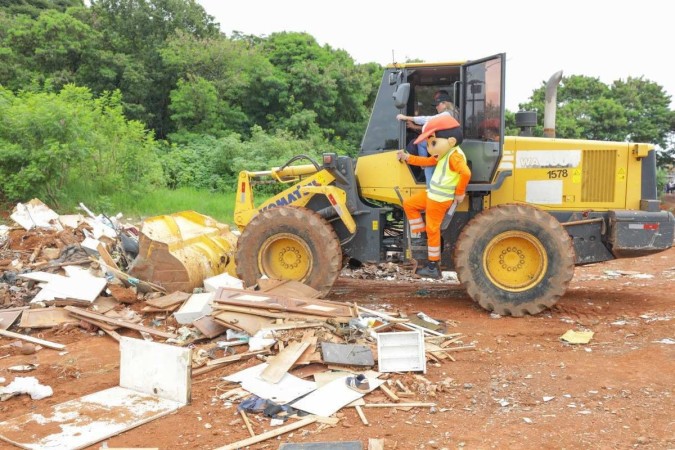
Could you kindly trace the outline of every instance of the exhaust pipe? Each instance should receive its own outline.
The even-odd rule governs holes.
[[[553,74],[548,81],[546,85],[544,119],[544,130],[543,132],[545,137],[554,138],[556,134],[555,129],[556,116],[557,98],[557,87],[562,78],[562,70]]]

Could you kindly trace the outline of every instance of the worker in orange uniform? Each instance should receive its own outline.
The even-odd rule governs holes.
[[[462,128],[455,118],[447,114],[441,114],[429,120],[416,140],[416,144],[427,138],[427,148],[430,155],[426,157],[411,155],[402,150],[398,151],[397,156],[399,160],[411,165],[422,166],[435,166],[429,187],[403,201],[403,206],[412,234],[427,232],[428,264],[417,269],[416,273],[423,277],[439,279],[441,275],[439,264],[441,257],[441,224],[446,213],[455,201],[458,205],[464,200],[466,187],[472,175],[465,155],[459,146],[463,140]],[[426,224],[422,214],[426,210]]]

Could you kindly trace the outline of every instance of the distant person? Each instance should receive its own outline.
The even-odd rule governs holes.
[[[667,194],[674,193],[675,191],[675,180],[672,180],[666,184],[666,192]]]
[[[414,130],[420,130],[429,120],[442,114],[452,116],[455,120],[459,120],[459,112],[451,100],[449,93],[445,90],[439,90],[434,93],[432,103],[436,108],[438,114],[431,116],[408,116],[401,114],[396,115],[397,120],[406,121],[406,128]],[[408,145],[406,148],[410,153],[425,157],[429,156],[426,139],[418,144],[413,143]],[[433,167],[425,167],[424,171],[427,188],[428,188],[434,169]]]

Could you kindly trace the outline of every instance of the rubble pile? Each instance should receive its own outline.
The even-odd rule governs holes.
[[[281,432],[318,421],[333,426],[340,420],[338,413],[342,408],[354,407],[364,425],[369,425],[365,408],[436,408],[435,393],[457,388],[450,377],[436,384],[423,377],[428,363],[438,365],[454,361],[454,352],[476,349],[462,334],[447,332],[457,324],[437,320],[421,312],[412,315],[379,311],[352,304],[319,299],[319,292],[299,282],[261,279],[255,287],[244,289],[240,280],[226,273],[203,279],[203,286],[189,292],[174,291],[126,273],[138,251],[138,227],[120,222],[122,215],[110,218],[92,213],[82,204],[87,216],[58,216],[36,198],[25,205],[18,204],[12,217],[19,225],[0,228],[0,335],[16,345],[62,349],[64,345],[32,336],[34,331],[49,328],[63,329],[77,327],[121,341],[124,335],[191,349],[192,378],[224,368],[236,361],[250,360],[245,369],[225,376],[212,401],[236,406],[252,438],[222,448],[238,448],[273,436],[253,429],[249,413],[270,418],[273,424],[283,424],[290,418],[301,419],[275,429]],[[408,272],[393,263],[346,269],[345,277],[409,279]],[[2,400],[20,394],[4,386]]]

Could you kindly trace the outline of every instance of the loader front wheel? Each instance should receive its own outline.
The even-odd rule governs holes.
[[[342,254],[339,239],[331,226],[318,214],[310,209],[295,207],[280,207],[264,211],[255,216],[245,228],[238,240],[235,262],[237,274],[247,287],[254,285],[262,275],[272,279],[299,281],[319,291],[323,297],[327,295],[339,275],[342,265]]]
[[[565,292],[573,276],[575,257],[571,238],[559,222],[550,214],[529,205],[500,205],[484,211],[471,220],[464,228],[459,236],[454,255],[454,264],[460,281],[471,298],[484,308],[502,315],[522,316],[526,314],[536,314],[552,306]]]

